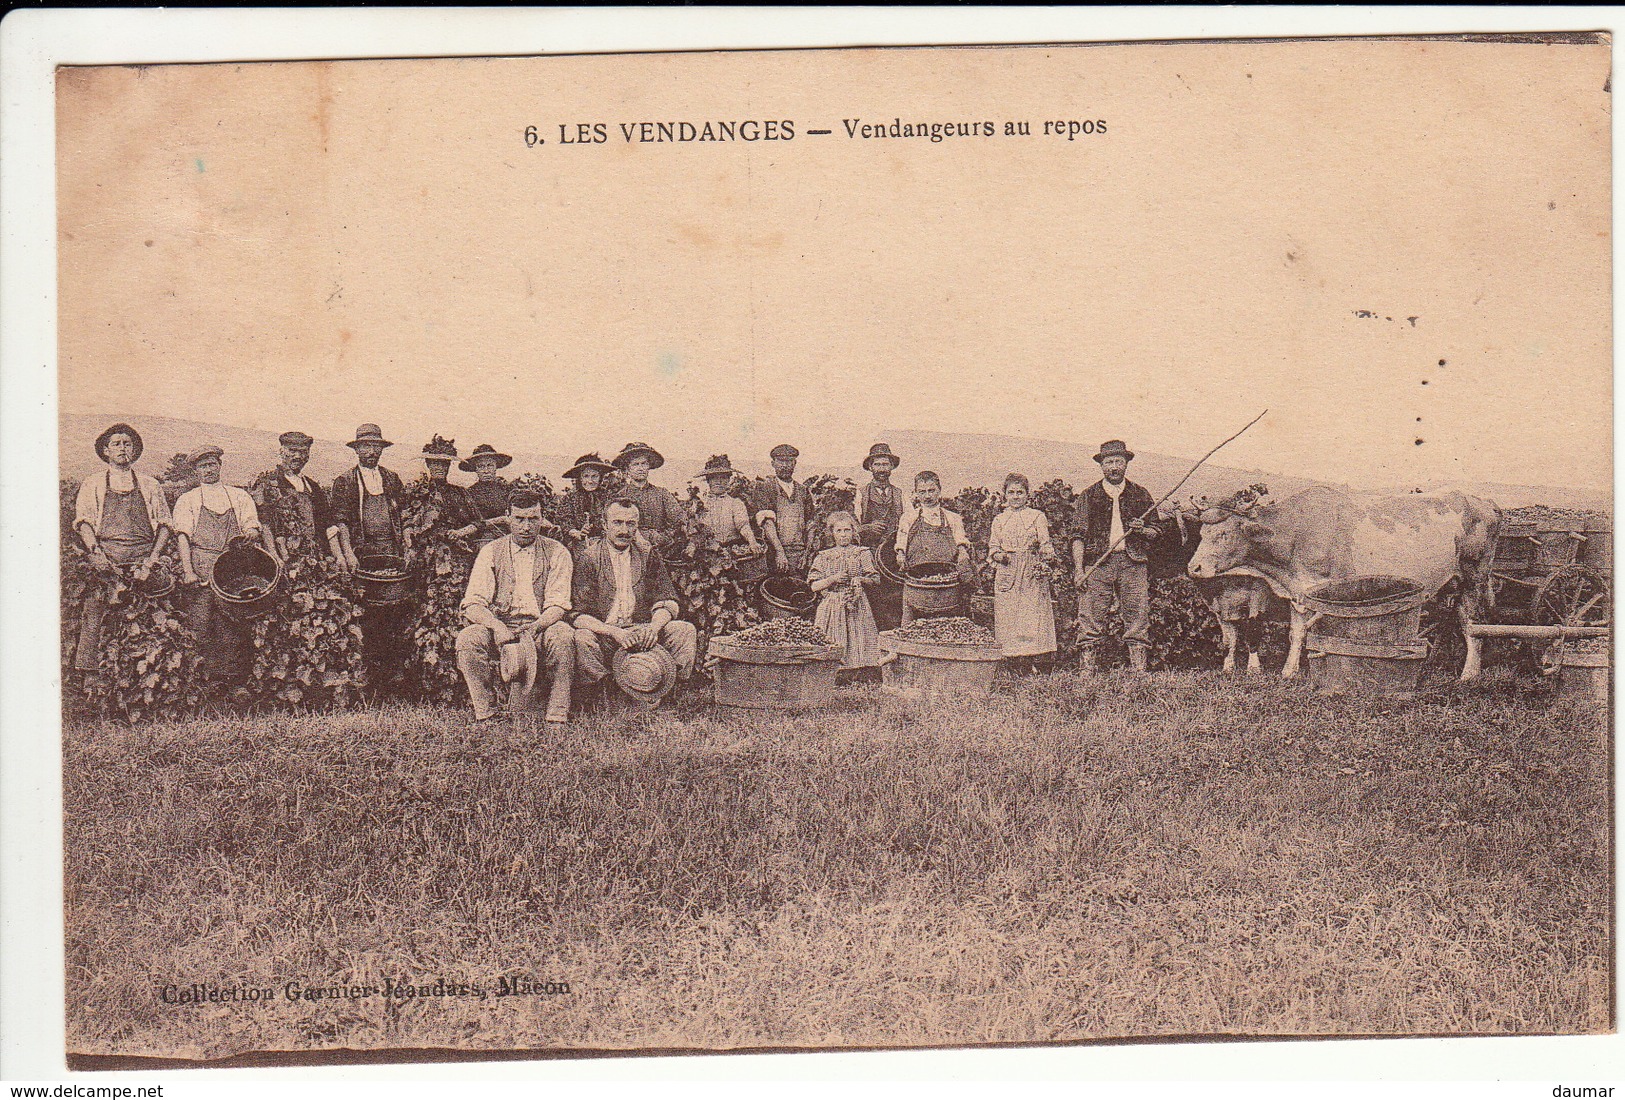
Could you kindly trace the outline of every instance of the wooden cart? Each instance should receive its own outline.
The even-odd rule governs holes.
[[[1611,621],[1611,519],[1604,513],[1536,506],[1503,511],[1486,578],[1488,603],[1499,623],[1527,626],[1607,629]]]

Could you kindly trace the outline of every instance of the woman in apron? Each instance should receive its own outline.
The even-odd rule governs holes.
[[[1047,567],[1056,557],[1045,512],[1029,506],[1030,490],[1026,477],[1011,473],[1004,483],[1005,510],[993,519],[989,540],[989,558],[995,566],[994,631],[1005,658],[1019,660],[1030,669],[1034,657],[1052,654],[1056,648],[1055,620]]]

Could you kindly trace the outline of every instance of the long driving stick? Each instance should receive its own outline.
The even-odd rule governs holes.
[[[1269,409],[1265,409],[1239,430],[1219,443],[1197,461],[1176,484],[1133,522],[1141,521],[1153,513],[1163,503],[1174,495],[1202,465],[1221,449],[1244,433],[1265,416]],[[1113,542],[1108,548],[1084,573],[1076,582],[1080,589],[1088,579],[1119,546],[1124,543],[1131,533],[1126,530],[1123,536]]]

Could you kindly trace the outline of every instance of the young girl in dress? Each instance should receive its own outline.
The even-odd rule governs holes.
[[[813,561],[809,575],[809,586],[822,597],[814,618],[815,623],[831,641],[841,646],[843,651],[842,669],[847,670],[877,667],[881,659],[878,632],[866,588],[879,582],[879,573],[870,550],[858,544],[857,521],[851,513],[842,511],[831,514],[825,522],[835,545],[818,553]]]
[[[995,635],[1006,658],[1030,671],[1036,659],[1056,651],[1055,618],[1046,566],[1056,560],[1047,518],[1043,511],[1029,506],[1030,492],[1028,480],[1020,474],[1010,474],[1004,482],[1004,510],[993,519],[989,539],[989,559],[995,564]]]

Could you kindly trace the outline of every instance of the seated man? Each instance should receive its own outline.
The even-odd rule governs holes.
[[[573,594],[577,672],[587,685],[598,685],[609,675],[616,650],[641,651],[660,645],[667,650],[676,666],[679,685],[688,682],[694,670],[697,650],[697,630],[692,624],[676,619],[679,610],[675,590],[661,557],[644,549],[637,541],[640,521],[638,506],[631,499],[619,498],[606,505],[604,517],[606,536],[590,540],[575,556]]]
[[[503,645],[517,641],[519,661],[511,705],[515,711],[533,708],[544,672],[550,684],[545,720],[559,724],[569,720],[574,662],[573,632],[564,620],[571,607],[573,565],[569,552],[557,541],[540,535],[542,518],[540,497],[521,489],[510,494],[507,516],[511,532],[484,546],[476,557],[461,608],[470,624],[459,633],[456,643],[457,664],[467,684],[478,722],[496,717],[495,672]]]

